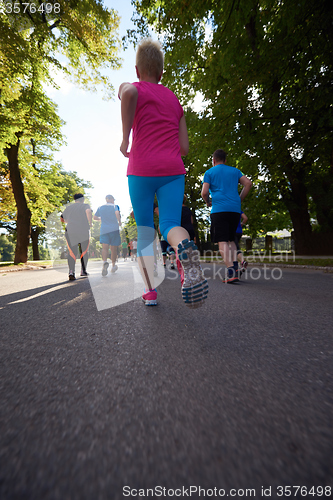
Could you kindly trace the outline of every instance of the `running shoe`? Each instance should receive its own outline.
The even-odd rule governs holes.
[[[180,275],[181,285],[182,287],[184,280],[184,270],[178,258],[178,256],[177,255],[176,262],[177,268]]]
[[[108,262],[104,262],[103,265],[102,272],[102,276],[106,276],[108,274],[108,270],[109,264]]]
[[[245,259],[241,264],[241,273],[244,273],[246,270],[248,266],[248,263]]]
[[[117,271],[118,267],[119,266],[115,265],[113,267],[112,265],[111,273],[115,273]]]
[[[89,273],[85,272],[87,271],[81,270],[80,276],[83,277],[88,277],[89,275]]]
[[[142,294],[142,299],[146,306],[153,306],[157,305],[157,293],[156,289],[152,289],[147,291],[146,290],[145,288],[143,295]]]
[[[175,269],[175,267],[174,263],[171,263],[170,267],[171,269]]]
[[[184,239],[178,246],[178,258],[184,271],[184,280],[182,286],[182,297],[186,305],[191,308],[196,308],[201,306],[207,297],[208,291],[208,285],[207,281],[204,277],[200,263],[200,254],[196,246],[192,240]]]
[[[69,271],[69,280],[71,281],[76,279],[75,274],[73,271]]]
[[[238,270],[236,271],[237,270],[233,267],[230,267],[226,269],[225,279],[223,281],[226,283],[234,283],[239,281],[239,277]]]

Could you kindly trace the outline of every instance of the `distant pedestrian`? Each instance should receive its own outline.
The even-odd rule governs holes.
[[[60,218],[62,222],[66,223],[65,235],[68,249],[67,257],[69,270],[69,280],[76,280],[75,273],[76,254],[78,247],[80,252],[81,268],[81,276],[86,277],[88,276],[87,270],[88,256],[88,252],[90,237],[90,228],[92,225],[92,212],[89,204],[84,203],[84,195],[80,193],[74,195],[74,202],[66,207]]]
[[[164,237],[177,251],[185,272],[185,278],[182,290],[182,296],[187,306],[192,307],[200,306],[207,295],[208,286],[202,272],[199,260],[200,256],[198,251],[186,230],[180,226],[181,208],[184,191],[184,183],[185,169],[181,156],[187,154],[189,145],[185,118],[183,110],[175,94],[159,83],[163,72],[163,53],[158,42],[147,39],[139,44],[136,56],[136,71],[139,82],[121,84],[118,95],[121,100],[121,106],[123,137],[120,150],[129,160],[127,173],[131,200],[138,229],[138,262],[146,289],[141,297],[146,305],[157,305],[157,294],[154,284],[154,252],[153,245],[155,234],[152,208],[156,194],[158,200],[160,229]],[[131,128],[133,130],[132,151],[128,151]]]
[[[234,240],[241,212],[241,203],[245,198],[249,192],[252,186],[252,182],[237,168],[226,165],[226,153],[221,149],[217,149],[213,155],[213,167],[207,170],[204,175],[203,184],[201,195],[208,206],[212,206],[211,215],[211,233],[212,241],[218,244],[221,255],[227,267],[225,280],[228,284],[239,280],[238,271],[237,248]],[[238,194],[238,183],[244,186],[242,192]],[[209,193],[211,193],[212,201],[209,201]]]
[[[133,240],[132,241],[132,252],[133,258],[136,262],[137,258],[137,240],[135,239]]]
[[[175,269],[174,262],[176,256],[175,252],[173,248],[162,236],[160,242],[162,254],[163,266],[166,267],[166,263],[169,255],[171,269]]]
[[[131,259],[131,261],[133,260],[132,251],[132,240],[130,240],[128,244],[128,255]]]
[[[100,242],[102,245],[102,258],[103,262],[102,271],[102,276],[106,276],[108,272],[109,263],[107,262],[108,258],[109,246],[111,249],[111,260],[112,264],[111,273],[115,273],[118,268],[116,264],[118,247],[121,242],[119,228],[121,225],[121,219],[119,206],[114,204],[114,197],[111,195],[106,195],[106,203],[98,208],[94,216],[94,220],[101,220],[100,237]]]
[[[122,253],[122,255],[125,262],[127,259],[127,242],[125,239],[122,243],[121,241]]]

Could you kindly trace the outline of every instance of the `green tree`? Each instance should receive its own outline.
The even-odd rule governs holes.
[[[137,237],[137,226],[134,218],[130,215],[129,215],[126,220],[124,224],[122,225],[121,232],[122,237],[125,238],[125,237],[130,241]]]
[[[119,20],[115,11],[106,9],[98,0],[61,0],[46,4],[51,7],[47,12],[44,2],[39,2],[40,8],[32,9],[30,4],[20,3],[19,13],[14,11],[14,2],[6,2],[5,12],[0,14],[0,107],[1,111],[0,124],[0,149],[3,153],[0,162],[8,167],[9,176],[17,209],[17,241],[15,255],[15,262],[26,262],[31,220],[31,213],[22,180],[19,159],[21,145],[29,142],[52,137],[60,141],[60,120],[56,113],[54,103],[46,97],[42,84],[47,83],[55,84],[51,77],[51,70],[56,69],[63,72],[76,83],[88,90],[93,90],[97,84],[103,84],[108,97],[113,91],[112,84],[102,72],[105,68],[118,68],[120,64],[118,57],[119,45],[117,34]],[[29,4],[27,9],[22,8]]]
[[[0,234],[0,261],[5,262],[9,262],[13,260],[15,248],[15,244],[12,239],[13,238],[9,235],[4,234]]]
[[[80,192],[84,194],[86,189],[92,188],[91,183],[85,181],[78,176],[76,172],[66,172],[63,168],[61,164],[42,165],[38,165],[31,166],[30,163],[23,158],[20,162],[20,170],[23,184],[25,185],[25,194],[28,208],[31,212],[31,222],[32,257],[34,261],[40,259],[40,237],[44,242],[45,236],[45,227],[46,221],[50,214],[58,211],[65,205],[72,202],[74,194]],[[0,226],[8,231],[16,242],[17,236],[16,211],[15,201],[9,180],[5,172],[0,173],[0,200],[2,200],[0,207]],[[22,155],[24,149],[22,148],[19,155]]]
[[[296,253],[309,253],[322,250],[316,246],[311,221],[312,208],[321,232],[327,235],[326,242],[333,242],[333,185],[331,181],[333,172],[333,113],[331,93],[333,78],[332,37],[333,6],[331,2],[324,0],[314,3],[309,0],[301,0],[296,3],[283,0],[224,0],[220,2],[189,2],[185,0],[144,0],[136,2],[138,36],[148,33],[150,26],[159,33],[165,50],[165,71],[163,82],[174,90],[185,104],[200,91],[206,105],[195,128],[203,148],[201,159],[203,164],[209,164],[209,155],[220,146],[229,153],[228,162],[237,166],[256,183],[263,180],[267,189],[276,195],[276,204],[280,200],[288,210],[295,233]],[[330,251],[331,247],[327,246],[323,251]]]

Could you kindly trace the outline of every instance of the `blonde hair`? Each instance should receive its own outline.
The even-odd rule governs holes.
[[[158,80],[163,72],[164,58],[162,50],[161,45],[158,41],[153,41],[150,37],[141,41],[138,47],[136,55],[136,65],[140,73],[150,77],[156,77]]]

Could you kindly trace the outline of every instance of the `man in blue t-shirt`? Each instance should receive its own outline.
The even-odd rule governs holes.
[[[211,214],[211,233],[212,241],[218,244],[221,255],[227,267],[226,282],[230,283],[239,280],[238,271],[237,250],[235,242],[235,235],[239,220],[241,211],[241,203],[250,191],[252,183],[241,171],[234,167],[229,166],[225,164],[226,158],[226,154],[223,150],[219,149],[213,153],[213,167],[207,170],[204,175],[203,184],[201,195],[207,205],[212,207]],[[238,184],[243,184],[243,190],[239,195],[238,191]],[[211,203],[209,200],[209,194],[211,194]]]
[[[118,268],[116,264],[118,246],[121,244],[121,240],[119,232],[119,228],[121,225],[120,211],[119,206],[114,204],[114,197],[111,195],[106,195],[106,204],[99,207],[94,216],[94,220],[101,220],[100,237],[100,242],[102,245],[102,257],[103,261],[102,276],[107,276],[109,264],[107,261],[108,257],[109,245],[111,248],[111,258],[112,264],[111,273],[114,273]]]

